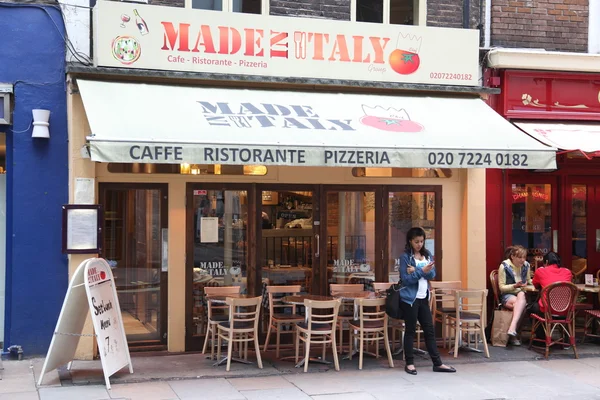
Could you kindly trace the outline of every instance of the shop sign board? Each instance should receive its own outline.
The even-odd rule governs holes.
[[[271,16],[112,2],[99,0],[94,8],[94,62],[96,66],[111,67],[294,78],[303,78],[412,83],[446,85],[479,86],[479,30],[396,25]]]
[[[71,280],[39,380],[37,385],[41,385],[45,374],[67,363],[71,366],[87,315],[90,311],[107,388],[111,389],[109,377],[124,367],[129,366],[129,372],[133,373],[132,365],[113,276],[109,265],[104,259],[92,258],[82,262],[75,272]]]

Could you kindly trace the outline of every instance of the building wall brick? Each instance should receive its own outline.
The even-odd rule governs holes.
[[[328,19],[343,20],[350,21],[350,0],[270,0],[270,15],[296,16],[317,17]]]
[[[588,0],[493,0],[492,12],[491,41],[492,46],[518,48],[537,48],[556,51],[587,52],[588,15],[589,16]]]

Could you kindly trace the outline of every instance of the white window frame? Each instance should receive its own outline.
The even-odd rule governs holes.
[[[261,0],[261,15],[269,15],[270,11],[270,1],[268,0]],[[226,12],[233,12],[233,1],[235,0],[222,0],[223,8],[221,11]],[[192,8],[192,0],[185,0],[185,8],[193,9]]]
[[[427,16],[427,0],[413,0],[413,19],[415,26],[426,26]],[[383,0],[383,24],[390,24],[390,0]],[[356,23],[356,18],[357,0],[351,0],[351,11],[350,9],[351,17],[351,21]]]
[[[11,103],[11,97],[13,92],[13,88],[12,84],[8,84],[0,83],[0,97],[3,98],[3,112],[4,118],[0,118],[0,125],[7,125],[12,123],[11,115],[12,110]]]

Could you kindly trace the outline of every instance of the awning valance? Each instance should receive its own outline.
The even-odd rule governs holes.
[[[565,151],[580,151],[585,157],[596,156],[600,156],[600,124],[577,124],[545,123],[517,122],[514,124],[530,135],[541,142]]]
[[[493,168],[555,169],[555,149],[540,143],[522,132],[504,119],[479,99],[405,96],[392,96],[204,88],[77,80],[92,133],[88,136],[92,160],[106,162],[291,165],[297,166]]]

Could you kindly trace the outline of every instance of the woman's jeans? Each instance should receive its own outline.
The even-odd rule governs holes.
[[[401,306],[404,314],[405,328],[405,332],[403,344],[405,356],[406,365],[414,365],[414,360],[413,347],[416,330],[417,320],[420,324],[424,335],[426,347],[434,366],[442,366],[442,362],[437,347],[432,317],[428,299],[416,299],[412,306],[409,304],[401,301]]]

